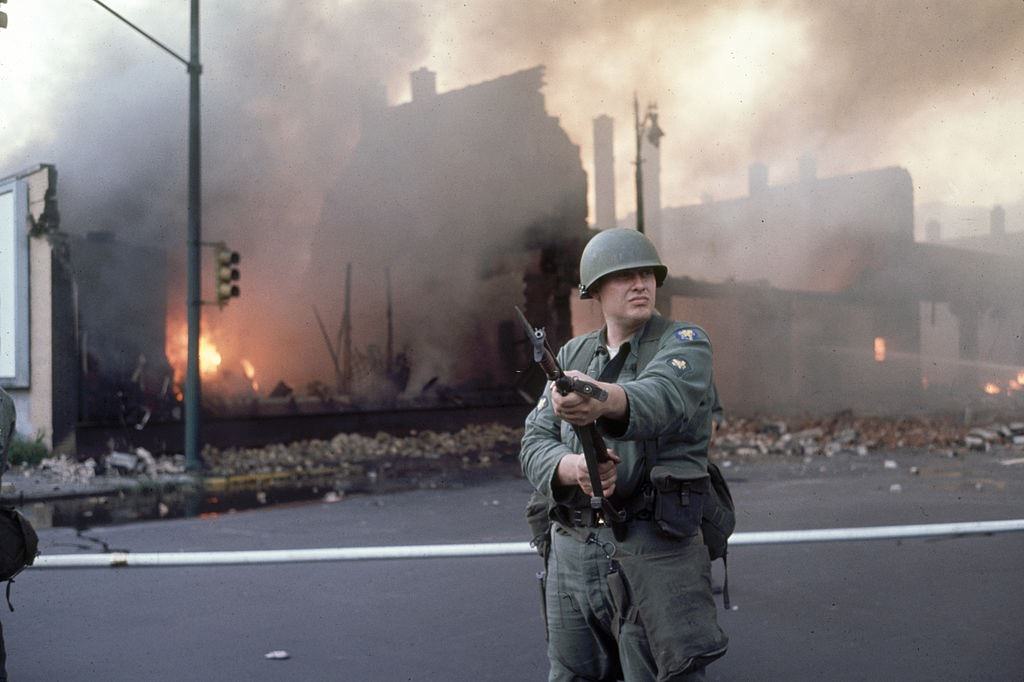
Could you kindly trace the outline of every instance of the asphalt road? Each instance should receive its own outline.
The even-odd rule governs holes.
[[[2,614],[12,680],[543,680],[547,669],[535,574],[541,560],[531,556],[384,561],[205,568],[29,570],[18,579],[12,594],[16,612]],[[732,549],[729,585],[737,610],[719,613],[731,641],[730,653],[708,670],[711,680],[1024,680],[1024,533],[992,537],[746,547]],[[735,463],[726,469],[739,509],[740,530],[747,531],[1024,518],[1024,464],[1002,465],[1011,454],[952,459],[907,454]],[[521,514],[530,487],[523,480],[504,480],[470,488],[433,490],[228,514],[215,517],[98,528],[85,533],[115,548],[139,551],[217,550],[508,541],[526,540]],[[101,547],[66,528],[41,531],[41,548],[45,553],[96,552]],[[289,660],[265,660],[265,652],[288,650]]]

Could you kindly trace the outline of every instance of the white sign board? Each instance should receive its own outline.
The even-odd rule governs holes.
[[[0,185],[0,384],[11,387],[23,387],[28,385],[28,243],[24,228],[26,217],[25,190],[23,182],[13,181]]]

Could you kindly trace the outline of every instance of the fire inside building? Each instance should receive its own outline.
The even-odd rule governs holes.
[[[250,366],[232,376],[211,344],[203,347],[204,441],[253,445],[293,437],[321,437],[346,429],[410,428],[403,411],[448,405],[494,419],[497,406],[519,421],[525,409],[521,395],[539,390],[512,309],[516,305],[557,344],[599,323],[593,304],[576,300],[577,260],[587,238],[587,179],[577,146],[545,108],[542,66],[456,90],[438,92],[435,74],[423,68],[411,74],[412,101],[389,106],[382,88],[365,100],[361,134],[321,214],[306,279],[307,290],[319,292],[300,352],[316,382],[264,376],[257,385]],[[765,165],[751,165],[747,196],[680,207],[661,207],[658,147],[644,141],[645,224],[672,273],[658,297],[662,312],[704,325],[715,345],[715,375],[724,403],[731,414],[947,410],[1024,398],[1024,315],[1022,254],[1000,247],[987,250],[954,241],[916,241],[912,178],[900,167],[818,178],[813,160],[803,159],[797,182],[771,186]],[[15,342],[1,347],[6,373],[0,379],[19,402],[19,430],[68,450],[104,447],[109,438],[162,451],[180,449],[181,330],[170,317],[167,301],[182,299],[163,250],[131,244],[107,232],[66,232],[58,221],[55,168],[44,165],[0,180],[20,280],[5,289],[19,302],[6,326]],[[595,119],[595,226],[616,225],[612,118]],[[1002,213],[993,210],[992,239],[1014,242]],[[121,284],[128,269],[147,285],[127,291]],[[273,419],[325,415],[315,426]],[[442,428],[438,411],[420,417]]]

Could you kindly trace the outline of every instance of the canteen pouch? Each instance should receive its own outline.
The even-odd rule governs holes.
[[[680,543],[678,548],[668,552],[634,555],[618,554],[616,559],[628,587],[629,598],[645,631],[658,672],[658,682],[681,679],[685,674],[704,667],[725,653],[728,645],[728,638],[717,623],[717,611],[710,586],[710,560],[702,541]]]
[[[651,483],[655,490],[653,517],[661,532],[670,537],[681,540],[696,536],[700,528],[705,501],[709,490],[709,479],[707,473],[696,475],[682,474],[672,468],[660,465],[652,468],[650,475]]]

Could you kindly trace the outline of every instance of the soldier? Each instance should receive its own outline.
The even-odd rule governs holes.
[[[16,416],[13,399],[0,387],[0,477],[9,469],[9,455],[10,445],[13,440]],[[4,682],[8,679],[6,671],[6,652],[2,624],[0,622],[0,682]]]
[[[717,401],[713,386],[711,345],[703,328],[666,319],[654,312],[655,295],[668,273],[651,241],[635,230],[613,229],[597,233],[586,246],[580,262],[581,296],[599,302],[605,322],[603,329],[573,339],[558,351],[558,361],[568,374],[597,384],[610,394],[604,402],[572,393],[564,397],[551,386],[527,418],[520,459],[526,476],[548,502],[553,523],[547,562],[545,600],[551,680],[703,680],[705,666],[725,653],[728,639],[719,627],[710,582],[710,560],[700,531],[701,509],[708,490],[707,451],[712,432],[712,410]],[[617,541],[606,520],[589,509],[590,479],[581,444],[571,427],[596,423],[608,445],[610,460],[598,466],[604,495],[627,514],[626,537]]]

